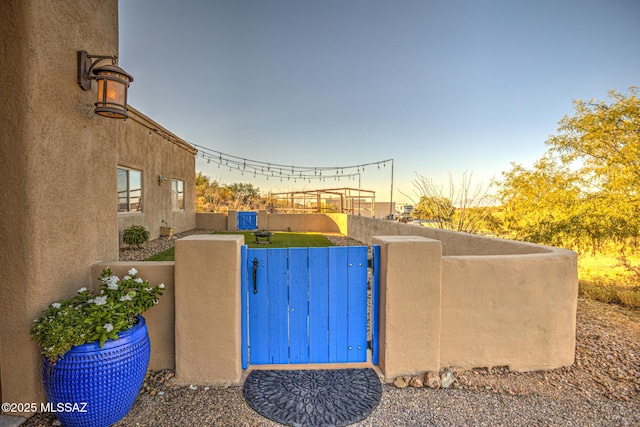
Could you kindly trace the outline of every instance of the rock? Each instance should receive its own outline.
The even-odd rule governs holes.
[[[418,388],[422,388],[423,386],[423,380],[418,376],[414,376],[416,377],[412,377],[409,383],[410,386]]]
[[[396,387],[401,389],[407,387],[408,383],[408,382],[406,379],[406,377],[397,377],[394,383],[394,384]]]
[[[424,380],[427,387],[437,390],[441,387],[440,375],[436,372],[432,371],[430,371],[425,374],[425,380]]]
[[[440,377],[441,383],[441,387],[444,388],[448,388],[453,384],[455,380],[455,376],[453,372],[448,369],[445,369],[441,375]]]

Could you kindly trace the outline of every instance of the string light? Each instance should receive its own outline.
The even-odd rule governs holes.
[[[191,143],[195,147],[199,150],[198,154],[209,163],[213,162],[227,167],[232,171],[235,169],[242,172],[246,171],[250,173],[255,177],[261,176],[286,178],[289,182],[292,178],[297,184],[297,179],[301,179],[310,183],[314,180],[326,182],[327,171],[330,176],[335,173],[334,180],[339,181],[343,177],[353,181],[356,177],[365,172],[367,166],[375,165],[379,171],[381,165],[386,168],[386,162],[391,161],[390,159],[347,166],[300,166],[280,164],[260,161],[232,155]]]

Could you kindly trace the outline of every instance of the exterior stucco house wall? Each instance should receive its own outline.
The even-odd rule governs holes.
[[[69,297],[92,281],[91,265],[119,260],[120,230],[133,222],[149,228],[152,238],[159,236],[162,218],[177,232],[195,227],[194,186],[195,162],[193,148],[132,108],[130,119],[123,121],[95,115],[96,83],[90,91],[80,89],[77,82],[77,52],[82,49],[93,55],[118,55],[118,0],[4,0],[0,9],[0,175],[3,186],[0,208],[0,400],[4,402],[45,402],[40,376],[41,352],[29,333],[33,320],[52,302]],[[121,165],[142,170],[143,211],[139,214],[118,212],[118,170]],[[184,181],[184,209],[173,209],[171,202],[171,180]],[[158,175],[167,176],[167,182],[159,186]]]
[[[122,123],[118,129],[117,159],[119,186],[123,183],[125,175],[139,173],[141,180],[141,189],[132,199],[140,195],[140,201],[134,206],[133,210],[127,211],[124,201],[125,194],[118,189],[119,198],[118,203],[118,233],[122,243],[122,231],[132,225],[142,225],[150,231],[152,240],[160,235],[162,225],[174,228],[176,233],[195,228],[195,157],[196,151],[193,147],[138,111],[129,106],[129,118]]]

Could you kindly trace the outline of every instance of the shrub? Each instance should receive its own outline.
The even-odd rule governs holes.
[[[131,246],[135,245],[139,248],[141,244],[145,243],[149,240],[150,234],[148,230],[144,226],[138,225],[133,225],[123,230],[123,240],[127,245]]]

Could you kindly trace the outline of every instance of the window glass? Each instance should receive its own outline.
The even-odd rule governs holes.
[[[172,180],[171,187],[172,185],[172,209],[177,210],[184,210],[184,181],[178,180]]]

